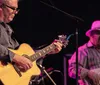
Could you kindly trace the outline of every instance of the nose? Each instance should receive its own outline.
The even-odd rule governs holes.
[[[15,14],[18,14],[19,11],[15,11]]]
[[[14,10],[13,12],[14,14],[18,14],[19,10]]]
[[[15,14],[18,14],[18,11],[16,11]]]

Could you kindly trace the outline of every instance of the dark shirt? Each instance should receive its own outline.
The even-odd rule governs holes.
[[[89,70],[95,70],[93,69],[97,70],[95,69],[100,68],[100,52],[97,50],[96,49],[90,41],[88,43],[84,44],[84,45],[79,47],[78,52],[78,72],[79,82],[78,80],[79,84],[80,85],[94,85],[91,79],[89,78],[88,78],[87,74]],[[72,56],[70,60],[69,61],[69,76],[73,78],[77,77],[76,76],[76,51]]]
[[[13,31],[9,25],[5,23],[1,22],[3,23],[0,23],[0,59],[3,60],[1,59],[6,59],[7,61],[7,59],[11,61],[12,61],[12,59],[14,55],[14,53],[13,53],[7,49],[9,48],[14,49],[19,46],[19,45],[15,38],[14,37],[12,38]]]

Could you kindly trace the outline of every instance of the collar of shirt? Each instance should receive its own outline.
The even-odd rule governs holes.
[[[94,47],[92,43],[89,41],[88,40],[87,47]]]
[[[11,27],[7,24],[3,22],[1,23],[6,30],[11,36],[12,32],[14,32]]]

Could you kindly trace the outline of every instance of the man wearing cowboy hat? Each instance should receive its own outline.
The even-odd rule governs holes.
[[[86,36],[89,37],[89,41],[83,45],[78,48],[78,81],[79,85],[100,85],[100,73],[99,75],[100,69],[100,20],[97,20],[93,22],[91,26],[91,30],[90,28],[86,33]],[[69,72],[69,76],[73,78],[76,78],[76,52],[74,52],[74,53],[69,61],[69,70],[68,68]]]

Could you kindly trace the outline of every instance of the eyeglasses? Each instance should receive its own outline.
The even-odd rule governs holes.
[[[15,7],[12,7],[6,4],[3,4],[3,6],[5,6],[13,10],[13,11],[18,13],[19,11],[19,9]]]

